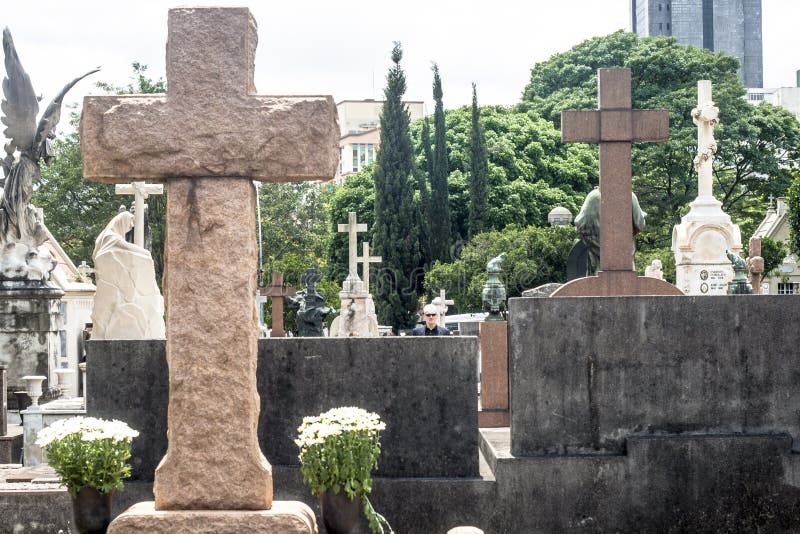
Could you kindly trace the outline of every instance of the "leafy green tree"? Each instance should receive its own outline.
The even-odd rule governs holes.
[[[559,125],[561,110],[596,108],[596,70],[602,67],[626,67],[632,70],[633,107],[643,109],[663,108],[670,110],[670,138],[669,142],[635,145],[633,153],[634,188],[644,209],[649,213],[647,227],[639,238],[643,248],[659,249],[669,246],[672,227],[688,209],[688,204],[697,196],[697,176],[693,168],[697,135],[690,111],[697,105],[696,80],[709,79],[714,83],[713,98],[720,111],[721,122],[715,132],[719,149],[714,163],[714,192],[726,211],[740,224],[744,233],[753,228],[763,207],[763,200],[768,194],[783,195],[788,187],[799,156],[800,126],[790,113],[766,104],[751,107],[743,98],[745,90],[737,78],[738,60],[733,57],[679,44],[671,37],[643,38],[620,31],[607,36],[591,39],[534,66],[519,109],[532,110]]]
[[[507,254],[503,266],[503,280],[509,297],[517,297],[525,290],[550,282],[566,282],[566,260],[577,236],[573,227],[541,227],[512,225],[501,231],[494,230],[476,235],[461,251],[460,258],[450,263],[437,262],[425,276],[425,284],[429,291],[436,293],[443,288],[455,302],[455,308],[462,313],[480,310],[482,305],[482,289],[487,279],[486,266],[489,260],[503,252]]]
[[[448,185],[449,167],[448,162],[446,124],[442,98],[443,94],[438,65],[434,63],[432,68],[434,76],[433,83],[433,96],[435,101],[434,122],[434,143],[432,172],[430,176],[431,190],[431,206],[428,216],[428,225],[430,232],[430,242],[431,260],[447,261],[450,257],[451,235]]]
[[[380,146],[374,172],[375,204],[374,241],[374,251],[384,259],[377,278],[376,307],[379,323],[392,326],[395,331],[412,326],[416,322],[417,296],[415,279],[420,261],[419,240],[419,211],[414,202],[413,151],[409,130],[409,115],[401,100],[406,90],[405,76],[400,64],[402,53],[400,43],[395,43],[391,56],[393,64],[387,75],[387,85],[384,91],[385,102],[381,116]]]
[[[789,250],[794,254],[800,256],[800,173],[797,173],[787,193],[787,205],[789,212],[788,218],[790,227]]]
[[[775,272],[781,265],[789,252],[783,242],[773,240],[767,237],[763,237],[761,241],[761,255],[764,260],[764,272],[762,273],[761,280]]]
[[[547,213],[554,207],[561,205],[576,213],[585,195],[597,181],[597,152],[586,145],[565,145],[560,142],[560,134],[550,122],[542,119],[532,111],[518,111],[502,106],[484,106],[479,109],[481,123],[485,131],[488,159],[486,229],[500,230],[510,224],[543,226],[547,224]],[[470,198],[468,181],[471,171],[470,141],[472,129],[472,116],[470,106],[446,111],[448,157],[451,169],[448,180],[451,223],[454,235],[467,236]],[[412,124],[412,134],[416,140],[418,161],[422,161],[424,146],[422,131],[424,124],[421,120]],[[455,255],[464,242],[459,241],[454,244]]]
[[[485,133],[480,122],[475,82],[472,86],[471,128],[470,135],[470,165],[468,235],[470,238],[482,232],[487,227],[488,197],[487,183],[489,172]]]

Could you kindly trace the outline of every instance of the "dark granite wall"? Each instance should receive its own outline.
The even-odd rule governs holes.
[[[386,423],[377,474],[390,477],[475,477],[478,473],[477,390],[477,339],[469,337],[430,338],[392,337],[386,338],[289,338],[259,340],[258,390],[261,396],[260,443],[267,459],[274,465],[298,465],[298,450],[293,441],[303,416],[318,414],[333,407],[354,405],[378,413]],[[93,416],[122,419],[141,432],[132,447],[133,479],[151,480],[156,466],[166,451],[166,420],[168,383],[164,341],[90,341],[87,346],[88,413]]]
[[[800,328],[800,299],[780,296],[710,296],[706,297],[653,297],[510,299],[510,394],[512,454],[519,456],[559,453],[624,452],[626,437],[665,434],[756,434],[787,433],[794,438],[794,450],[800,449],[800,387]]]

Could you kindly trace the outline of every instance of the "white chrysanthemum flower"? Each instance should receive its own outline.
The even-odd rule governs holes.
[[[138,431],[131,428],[123,422],[117,420],[109,421],[97,418],[79,416],[66,419],[62,419],[39,431],[37,435],[36,444],[41,447],[45,447],[56,441],[62,440],[72,435],[76,435],[83,441],[90,441],[108,439],[118,442],[129,440],[139,435]]]

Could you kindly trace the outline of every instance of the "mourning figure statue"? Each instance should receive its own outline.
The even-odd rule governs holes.
[[[324,297],[317,292],[315,284],[322,278],[312,267],[300,280],[308,285],[305,289],[298,291],[295,297],[288,296],[284,297],[288,307],[297,310],[296,325],[299,337],[320,337],[324,335],[323,325],[327,316],[337,310],[325,305]]]
[[[579,213],[574,220],[574,225],[581,240],[587,249],[588,259],[587,275],[593,275],[599,267],[600,251],[600,214],[601,196],[599,188],[595,188],[586,197]],[[632,214],[633,236],[639,233],[645,226],[646,212],[642,211],[636,195],[632,192]]]
[[[66,93],[79,81],[98,70],[92,70],[68,83],[56,96],[46,109],[37,124],[38,100],[28,75],[22,66],[9,31],[7,27],[3,32],[3,42],[6,76],[3,80],[2,122],[6,127],[3,132],[7,142],[4,147],[6,155],[0,162],[4,177],[0,184],[4,188],[0,207],[0,285],[8,287],[28,287],[45,284],[56,263],[47,251],[37,249],[46,239],[46,232],[40,213],[31,203],[34,183],[41,181],[40,161],[50,162],[54,157],[52,143],[60,117],[62,101]]]

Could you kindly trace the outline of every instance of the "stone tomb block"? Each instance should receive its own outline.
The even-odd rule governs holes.
[[[794,438],[793,451],[800,450],[800,390],[796,387],[800,379],[800,331],[786,326],[800,322],[800,307],[788,305],[783,296],[740,297],[722,296],[699,297],[597,297],[554,299],[510,298],[510,367],[511,453],[516,456],[573,453],[624,453],[626,437],[656,434],[788,434]]]
[[[386,424],[377,474],[390,477],[478,477],[477,366],[477,339],[472,337],[428,338],[391,338],[280,338],[259,340],[257,383],[261,404],[258,434],[262,450],[272,465],[298,465],[298,449],[293,441],[303,416],[314,415],[337,406],[357,406],[379,413]],[[122,341],[102,340],[87,343],[88,412],[90,416],[123,419],[141,433],[132,446],[133,479],[152,480],[154,470],[166,450],[166,418],[168,383],[164,341]],[[214,399],[217,403],[230,402],[226,397]]]

